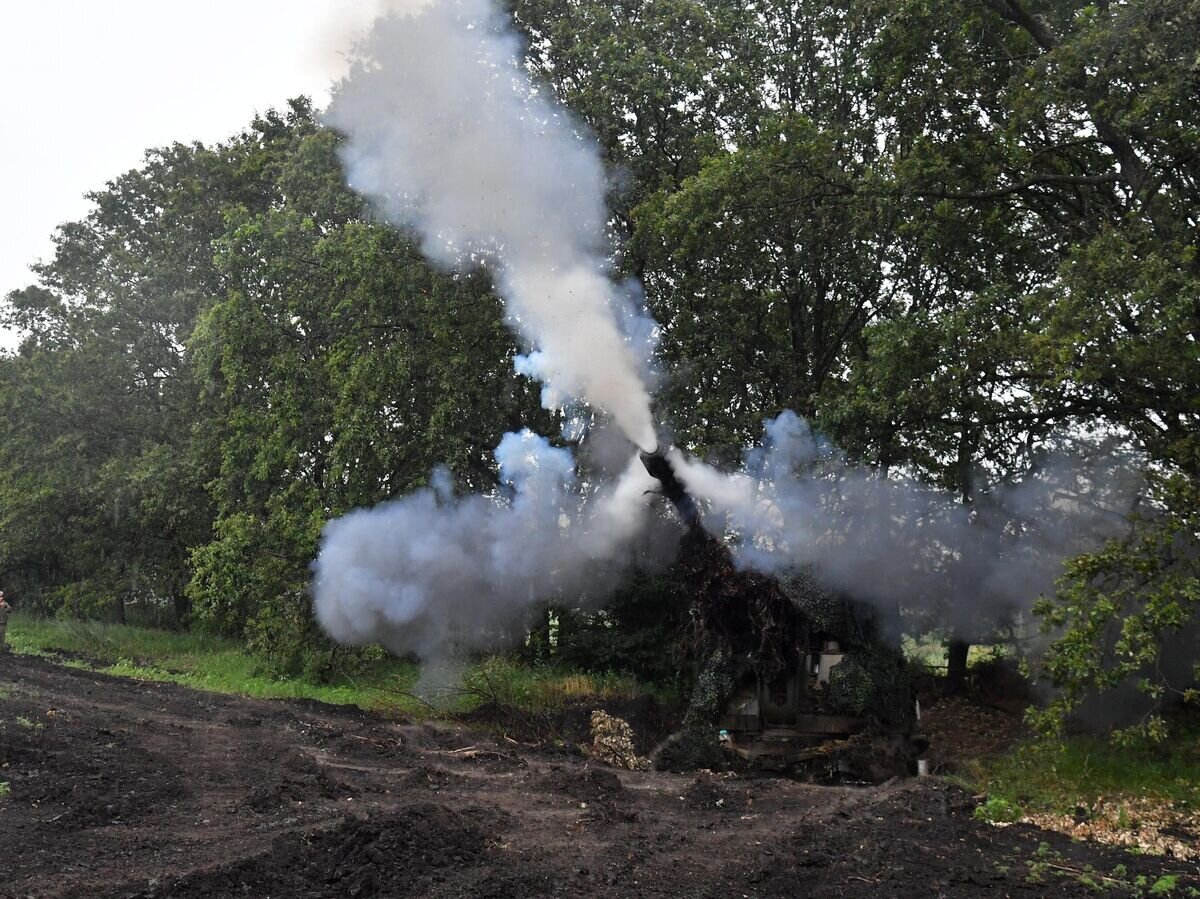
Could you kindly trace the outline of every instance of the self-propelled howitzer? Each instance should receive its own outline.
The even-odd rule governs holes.
[[[820,588],[805,572],[779,578],[739,567],[725,542],[704,529],[700,509],[661,446],[639,457],[685,525],[678,571],[693,594],[694,609],[703,626],[707,668],[720,659],[724,671],[711,681],[726,684],[714,708],[690,710],[688,717],[701,732],[681,732],[659,760],[665,767],[692,767],[706,763],[682,747],[713,741],[729,754],[766,767],[808,766],[870,779],[883,779],[915,769],[915,759],[925,744],[913,736],[915,704],[900,651],[885,640],[874,608]]]

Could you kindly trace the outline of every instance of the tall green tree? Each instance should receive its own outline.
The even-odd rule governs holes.
[[[64,225],[56,235],[54,258],[36,269],[42,285],[9,294],[4,320],[25,335],[16,356],[7,359],[0,401],[6,407],[0,447],[8,495],[5,506],[26,509],[25,542],[5,548],[3,566],[32,575],[17,584],[20,597],[47,608],[66,605],[88,613],[107,612],[122,619],[128,599],[168,609],[178,623],[186,617],[186,559],[191,546],[205,537],[210,513],[202,476],[189,455],[189,442],[195,427],[197,390],[183,351],[199,310],[221,287],[212,259],[211,241],[223,226],[218,206],[221,195],[246,189],[214,153],[199,146],[177,145],[148,154],[144,167],[124,175],[90,196],[95,207],[85,220]]]
[[[1194,3],[1044,4],[994,0],[933,9],[918,2],[896,7],[875,58],[888,113],[895,121],[898,184],[910,197],[935,199],[941,208],[989,210],[1007,222],[1016,240],[995,234],[980,245],[979,269],[986,272],[1000,253],[1018,251],[1016,274],[988,288],[999,309],[1012,309],[1011,328],[994,330],[997,353],[978,360],[962,372],[975,381],[999,386],[990,407],[963,418],[960,439],[969,438],[969,420],[1002,424],[980,447],[979,462],[993,466],[1003,446],[1035,445],[1054,431],[1096,429],[1128,434],[1153,462],[1187,481],[1195,479],[1197,327],[1195,226],[1198,218],[1195,43],[1200,6]],[[1125,641],[1138,640],[1136,669],[1193,623],[1186,569],[1136,531],[1129,540],[1071,565],[1056,605],[1042,605],[1049,626],[1061,630],[1046,670],[1074,696],[1082,683],[1105,688],[1134,670],[1110,655],[1111,640],[1093,640],[1097,612],[1107,610]],[[1169,523],[1188,519],[1181,501],[1189,489],[1159,490],[1148,532],[1187,533]],[[875,382],[856,396],[865,407],[890,394]],[[1144,583],[1134,590],[1127,576],[1138,558]],[[994,317],[979,308],[967,321],[973,327]],[[922,444],[939,430],[918,426]],[[1170,614],[1159,613],[1168,593],[1174,593]],[[1149,677],[1149,692],[1163,691],[1160,679]],[[888,363],[871,367],[886,376]]]
[[[225,293],[206,309],[189,344],[216,427],[208,439],[218,470],[208,486],[216,506],[215,539],[195,550],[190,593],[204,622],[229,633],[248,633],[252,645],[287,668],[303,663],[307,647],[321,643],[308,607],[307,587],[321,529],[330,518],[410,492],[426,483],[434,468],[445,465],[464,489],[486,491],[497,484],[490,452],[504,432],[528,425],[553,430],[554,420],[539,408],[537,388],[513,373],[513,358],[518,350],[488,279],[480,272],[454,275],[432,269],[412,238],[372,219],[362,200],[348,189],[337,155],[339,137],[306,116],[280,123],[272,144],[272,202],[263,207],[228,207],[223,236],[215,242],[217,267],[224,279]]]

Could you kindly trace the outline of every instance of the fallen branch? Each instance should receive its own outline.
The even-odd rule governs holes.
[[[483,749],[473,746],[469,746],[442,752],[446,755],[453,755],[465,759],[472,759],[482,757],[490,757],[515,763],[522,767],[527,767],[526,761],[519,756],[495,750]]]

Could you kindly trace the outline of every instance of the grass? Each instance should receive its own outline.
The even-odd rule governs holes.
[[[1027,811],[1069,814],[1081,807],[1091,807],[1099,800],[1155,799],[1200,812],[1200,719],[1176,722],[1171,736],[1159,745],[1120,746],[1100,736],[1072,736],[1060,743],[1034,739],[1000,755],[961,761],[956,779],[970,791],[988,796],[976,812],[977,817],[996,822],[1014,822]],[[907,659],[933,673],[944,672],[946,659],[944,642],[929,636],[917,640],[905,636],[903,646]],[[1010,655],[1005,646],[972,646],[968,658],[968,668]]]
[[[237,641],[196,633],[184,633],[106,623],[56,620],[13,614],[9,620],[8,643],[16,653],[58,657],[64,664],[144,680],[171,682],[205,690],[260,698],[311,699],[421,718],[468,711],[491,698],[531,711],[553,711],[575,701],[598,701],[631,698],[646,692],[632,678],[616,675],[593,675],[528,666],[507,657],[490,657],[444,679],[452,685],[432,692],[427,700],[414,695],[422,673],[416,664],[381,654],[360,672],[336,675],[322,682],[303,677],[275,677],[263,672],[259,661],[245,652]]]
[[[1001,756],[975,760],[965,770],[965,780],[972,789],[989,794],[988,803],[980,809],[994,808],[1000,821],[1019,809],[1069,813],[1078,806],[1089,806],[1099,799],[1150,798],[1200,810],[1200,728],[1193,724],[1179,726],[1174,734],[1161,744],[1136,747],[1116,746],[1099,737],[1072,736],[1062,744],[1031,742]]]
[[[68,658],[64,664],[145,680],[172,682],[206,690],[262,698],[307,698],[335,704],[352,704],[367,708],[398,708],[402,711],[420,711],[420,702],[402,696],[417,682],[417,666],[393,658],[379,663],[361,677],[336,677],[326,684],[302,678],[278,678],[263,672],[257,660],[245,653],[236,641],[195,633],[183,633],[105,623],[46,619],[14,614],[9,621],[8,640],[14,652],[39,655],[76,654],[82,658]]]
[[[534,712],[552,712],[579,702],[632,700],[649,692],[633,678],[617,674],[596,674],[557,671],[553,669],[527,666],[511,658],[496,656],[481,662],[464,673],[463,685],[467,692],[467,706],[493,700]]]

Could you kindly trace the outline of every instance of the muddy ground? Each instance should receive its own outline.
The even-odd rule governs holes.
[[[1195,866],[1132,855],[1020,826],[997,828],[972,820],[972,797],[934,777],[867,788],[819,787],[785,779],[614,772],[571,752],[515,744],[476,729],[395,722],[366,712],[308,702],[256,701],[106,676],[12,655],[0,657],[0,781],[11,785],[0,799],[0,897],[120,897],[657,896],[1078,896],[1089,892],[1077,879],[1089,866],[1105,873],[1125,865],[1124,879],[1181,872],[1178,890],[1200,885]]]

